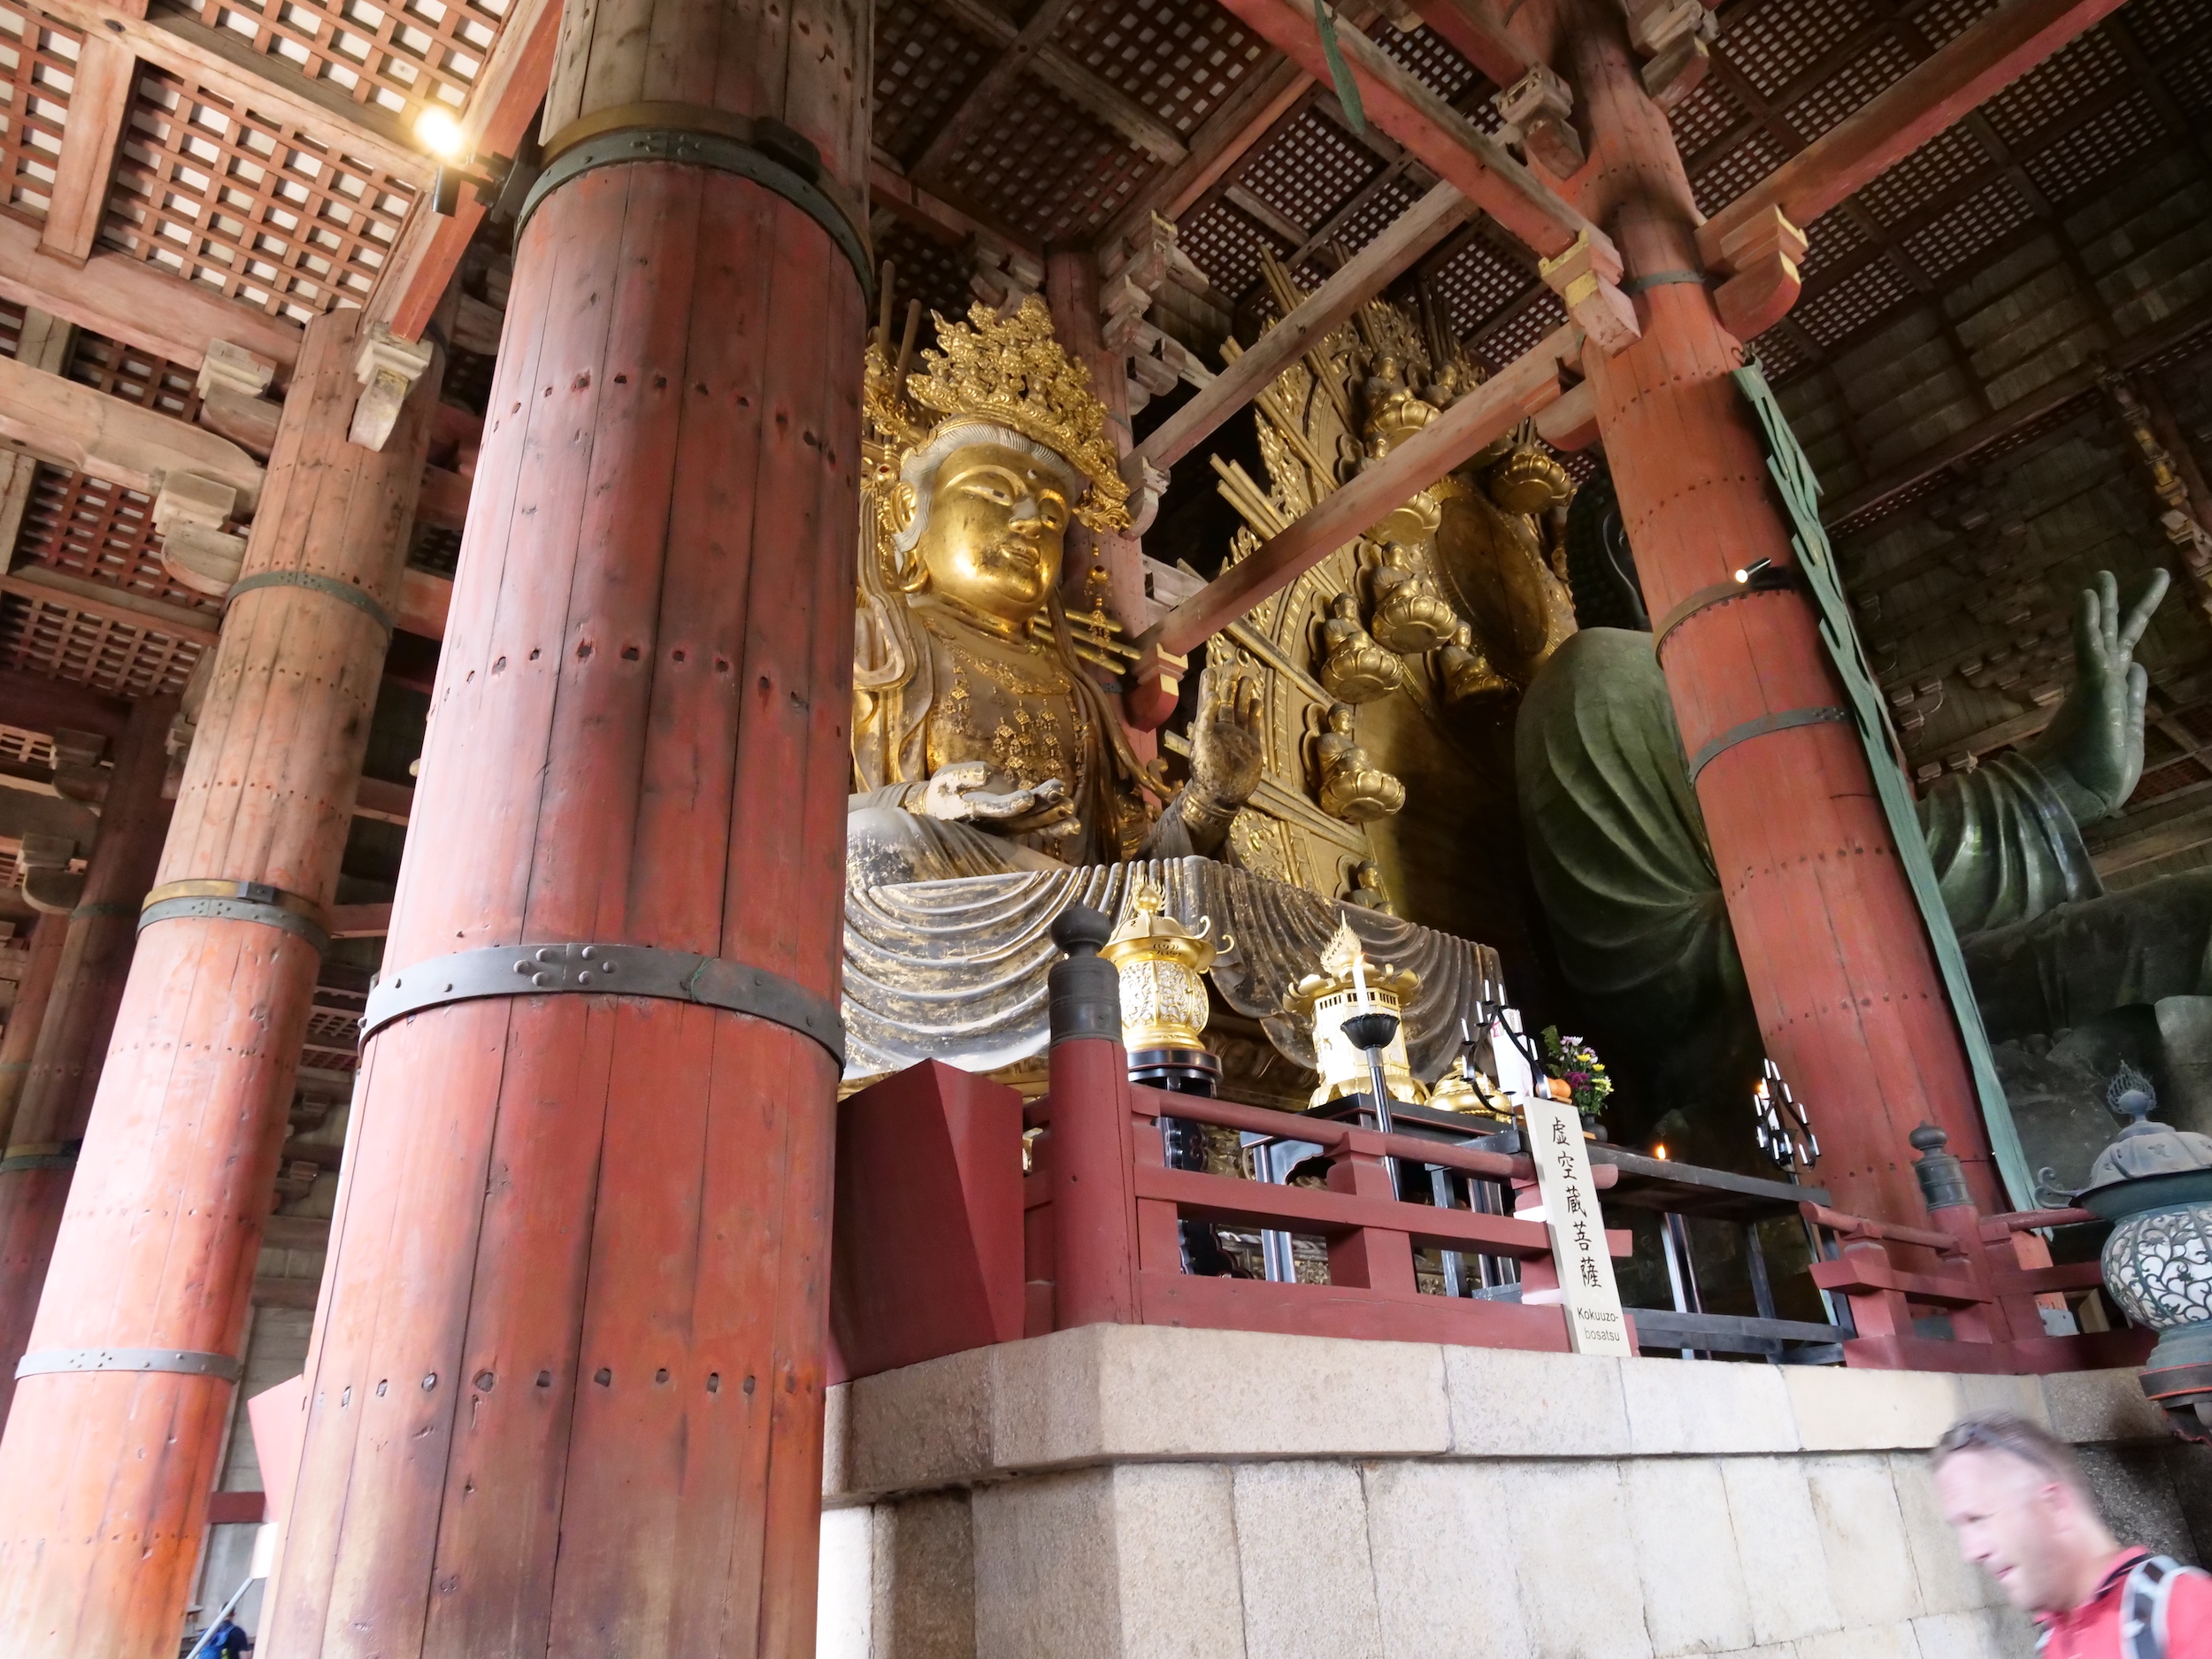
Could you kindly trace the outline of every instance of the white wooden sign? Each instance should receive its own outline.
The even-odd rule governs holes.
[[[1527,1150],[1537,1169],[1544,1218],[1548,1229],[1573,1352],[1633,1357],[1635,1353],[1619,1299],[1578,1114],[1571,1104],[1540,1095],[1524,1096]]]

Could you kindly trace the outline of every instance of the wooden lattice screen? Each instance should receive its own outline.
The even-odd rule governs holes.
[[[0,664],[128,697],[180,693],[202,649],[197,643],[176,639],[151,627],[142,627],[80,612],[61,603],[10,594],[0,601]]]
[[[27,7],[0,5],[0,210],[36,223],[47,215],[82,34]]]
[[[201,404],[196,373],[193,369],[85,329],[77,334],[68,370],[70,377],[105,393],[182,420],[195,420]]]
[[[342,302],[365,301],[415,197],[413,187],[272,118],[237,106],[165,72],[143,65],[100,234],[103,244],[301,324]]]

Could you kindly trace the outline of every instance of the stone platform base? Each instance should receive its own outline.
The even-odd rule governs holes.
[[[2127,1371],[2021,1379],[1577,1356],[1148,1327],[1095,1326],[952,1356],[831,1391],[818,1654],[825,1659],[1655,1659],[1679,1654],[1756,1655],[1779,1659],[2016,1659],[2033,1651],[2031,1630],[1959,1556],[1934,1502],[1922,1454],[1948,1424],[1969,1409],[2014,1409],[2076,1442],[2121,1535],[2191,1561],[2212,1556],[2212,1452],[2169,1437]]]

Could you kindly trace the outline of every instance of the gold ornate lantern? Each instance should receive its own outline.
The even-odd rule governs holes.
[[[1348,924],[1341,924],[1323,953],[1320,972],[1303,976],[1288,990],[1285,1013],[1310,1021],[1320,1081],[1309,1102],[1315,1107],[1370,1088],[1366,1056],[1343,1032],[1344,1022],[1359,1012],[1385,1011],[1400,1016],[1399,1030],[1383,1053],[1385,1080],[1394,1099],[1424,1103],[1428,1094],[1412,1075],[1405,1043],[1402,1010],[1418,987],[1418,977],[1411,971],[1369,962]]]
[[[1164,911],[1164,895],[1158,883],[1140,875],[1133,879],[1119,925],[1100,954],[1115,965],[1119,977],[1124,1042],[1130,1056],[1132,1076],[1143,1080],[1170,1071],[1218,1077],[1219,1064],[1205,1048],[1202,1033],[1209,1018],[1209,1000],[1203,976],[1218,953],[1210,933],[1210,918],[1203,918],[1196,933]]]

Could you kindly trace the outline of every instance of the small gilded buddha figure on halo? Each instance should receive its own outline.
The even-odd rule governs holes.
[[[859,582],[853,733],[854,783],[848,819],[848,881],[862,887],[1215,851],[1260,778],[1259,688],[1247,675],[1209,673],[1190,731],[1190,780],[1174,790],[1135,758],[1111,699],[1078,657],[1058,591],[1069,523],[1104,531],[1126,526],[1125,490],[1086,369],[1065,357],[1043,302],[1033,296],[1004,319],[979,304],[968,326],[936,319],[941,349],[926,353],[924,371],[901,376],[878,344],[870,347],[864,409],[871,428]]]

